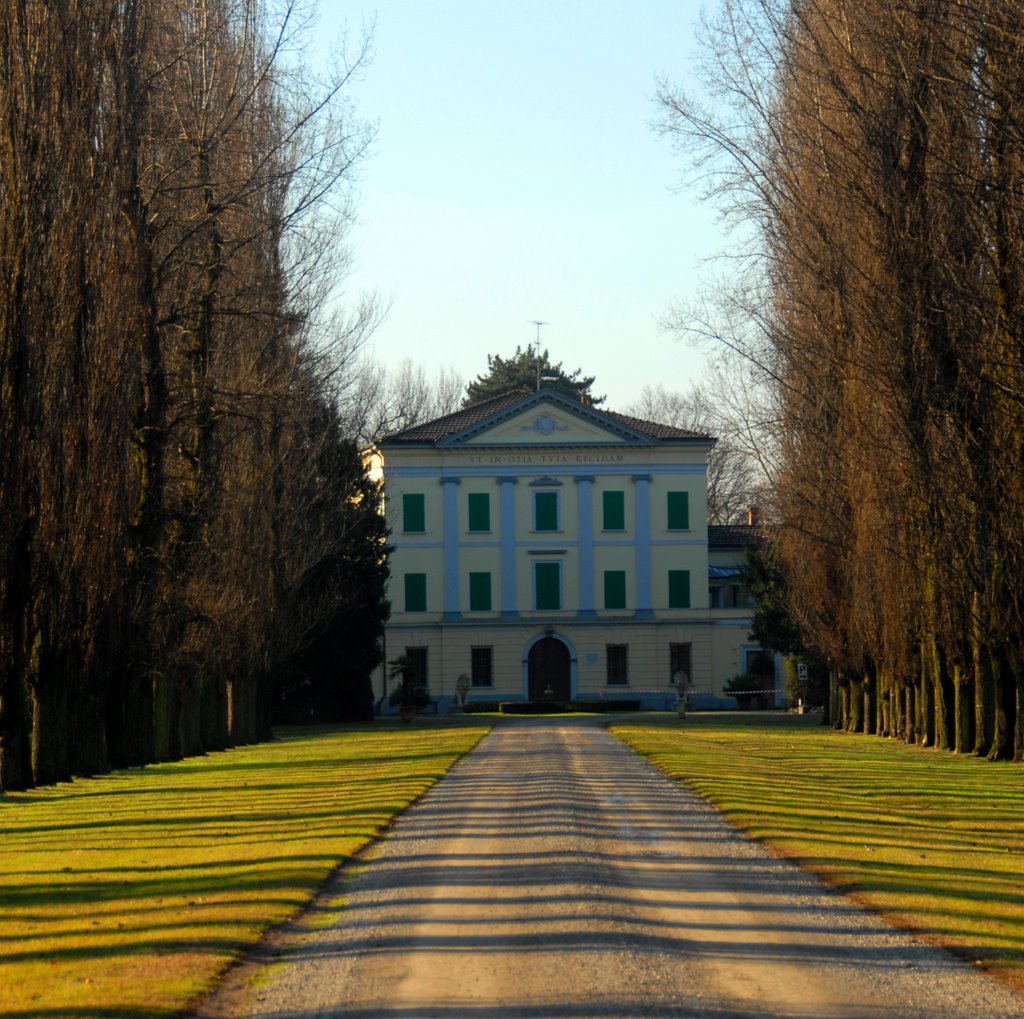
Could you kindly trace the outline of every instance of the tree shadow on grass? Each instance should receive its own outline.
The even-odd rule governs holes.
[[[685,973],[689,961],[709,958],[740,973],[753,962],[773,968],[856,970],[865,983],[896,977],[908,967],[925,975],[950,967],[951,959],[926,945],[894,941],[892,928],[819,884],[817,879],[755,849],[709,807],[650,772],[637,773],[634,759],[622,748],[599,740],[554,767],[536,765],[528,740],[505,739],[486,765],[471,758],[402,820],[379,855],[342,889],[347,901],[336,928],[325,928],[322,921],[339,919],[333,906],[314,906],[301,920],[286,955],[291,965],[317,965],[342,956],[361,973],[379,971],[388,958],[427,957],[423,971],[449,974],[453,990],[415,1005],[393,1007],[385,1001],[371,1008],[337,998],[329,1008],[332,1016],[432,1016],[444,1019],[514,1016],[768,1016],[768,1008],[688,1000],[682,989],[667,988],[664,1000],[648,1002],[585,989],[585,1001],[560,1000],[554,986],[552,1002],[536,1006],[508,986],[508,1001],[485,1005],[458,997],[458,969],[470,960],[505,959],[511,974],[556,956],[570,988],[569,974],[632,959],[642,972]],[[318,1012],[285,1009],[269,998],[248,1014],[265,1019],[304,1019]],[[901,1011],[907,1019],[935,1016],[933,1004]],[[863,1018],[894,1013],[866,1006],[854,1014]],[[329,980],[329,971],[313,967],[303,979]]]

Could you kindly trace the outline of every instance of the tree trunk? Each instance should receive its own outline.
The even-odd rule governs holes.
[[[172,737],[172,751],[178,759],[197,755],[203,752],[200,721],[201,713],[200,688],[200,679],[192,666],[183,666],[174,677],[175,707],[174,717],[176,724]]]
[[[0,682],[4,683],[0,691],[0,792],[20,791],[29,787],[31,780],[30,742],[25,707],[26,695],[12,662],[12,667],[4,668],[0,674]]]
[[[1015,700],[1014,723],[1013,760],[1018,763],[1024,762],[1024,674],[1018,670],[1015,676]]]
[[[33,673],[30,689],[32,708],[32,746],[31,750],[33,781],[35,785],[48,785],[71,779],[70,762],[70,727],[68,713],[68,690],[72,678],[64,675],[57,684],[52,679],[59,671],[51,649],[42,643],[45,639],[39,633],[36,643],[39,648],[33,667]]]
[[[870,735],[874,732],[876,724],[876,688],[877,680],[871,672],[866,672],[862,679],[863,702],[862,706],[863,714],[863,731],[864,735]]]
[[[258,678],[258,688],[257,692],[258,702],[258,737],[262,742],[273,738],[272,718],[272,705],[273,685],[272,678],[267,672],[261,672]]]
[[[242,703],[242,710],[239,718],[240,726],[238,742],[245,743],[252,743],[258,741],[260,725],[259,717],[260,713],[259,707],[258,680],[255,676],[250,675],[245,677],[240,686],[243,694]]]
[[[172,723],[171,716],[173,701],[172,684],[164,672],[154,674],[152,681],[153,735],[153,756],[155,761],[168,761],[174,759],[171,751]]]
[[[1005,655],[1000,651],[992,654],[991,649],[989,656],[991,662],[992,672],[993,707],[993,729],[992,740],[986,757],[990,760],[1000,760],[1013,758],[1013,720],[1015,715],[1016,695],[1016,681],[1009,675]]]
[[[991,743],[992,723],[992,688],[988,653],[980,638],[980,622],[975,618],[971,643],[974,701],[974,734],[973,753],[978,756],[985,756]],[[977,594],[974,599],[977,605]]]
[[[919,687],[917,728],[919,745],[926,747],[934,746],[935,740],[934,724],[935,714],[935,707],[934,686],[927,673],[926,659],[922,656],[921,666],[918,682]]]
[[[15,791],[27,789],[31,783],[31,747],[30,718],[27,711],[28,695],[25,685],[28,619],[30,595],[27,580],[29,574],[30,550],[28,542],[28,523],[26,518],[22,527],[8,535],[10,563],[7,577],[0,578],[0,791]],[[0,500],[5,493],[0,485]]]
[[[954,725],[955,735],[954,750],[957,754],[970,752],[973,742],[972,722],[973,718],[973,706],[971,702],[972,684],[959,665],[954,668],[953,682],[954,686],[955,712],[955,720]]]
[[[875,734],[880,737],[887,737],[891,735],[893,722],[892,710],[894,702],[893,693],[894,684],[891,673],[885,669],[881,669],[877,672],[876,685],[876,721]]]
[[[936,749],[950,750],[953,745],[954,697],[952,684],[945,667],[944,659],[934,635],[929,638],[930,668],[932,677],[934,712],[934,745]]]
[[[201,706],[201,741],[204,750],[220,750],[230,745],[227,728],[227,694],[226,683],[219,671],[213,672],[204,670],[201,676],[201,688],[200,692]]]
[[[847,714],[845,730],[849,732],[862,732],[864,699],[862,688],[862,681],[859,679],[849,678],[847,686],[846,706]]]
[[[904,687],[905,697],[905,709],[904,713],[905,725],[904,739],[907,744],[915,744],[917,740],[917,719],[918,715],[917,700],[917,691],[914,684],[907,682]]]
[[[155,761],[154,752],[153,680],[133,665],[129,665],[119,683],[108,691],[107,706],[107,728],[111,762],[114,767],[136,767]]]

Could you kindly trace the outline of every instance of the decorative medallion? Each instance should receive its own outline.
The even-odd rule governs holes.
[[[536,431],[539,434],[546,437],[550,435],[555,431],[568,430],[569,426],[559,424],[547,414],[540,415],[532,424],[522,426],[522,430]]]

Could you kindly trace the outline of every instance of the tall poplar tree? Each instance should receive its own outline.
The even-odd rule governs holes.
[[[342,272],[351,172],[369,137],[346,98],[347,76],[319,83],[294,62],[293,8],[271,12],[255,0],[82,0],[70,6],[31,0],[0,4],[0,274],[0,789],[12,789],[266,737],[275,682],[304,649],[304,634],[344,628],[358,590],[374,588],[363,567],[368,557],[383,576],[373,526],[349,527],[338,509],[356,498],[372,522],[376,504],[361,498],[362,464],[334,429],[331,448],[347,450],[329,497],[310,498],[310,478],[322,478],[327,439],[311,426],[335,413],[340,365],[334,350],[347,350],[367,326],[370,309],[359,310],[332,336],[321,312]],[[359,609],[368,662],[386,606],[372,601]],[[314,598],[303,580],[311,569],[320,577]]]
[[[1022,756],[1022,616],[1019,596],[1022,523],[1010,504],[1021,497],[1022,363],[1020,290],[1022,194],[1014,185],[1022,151],[1024,14],[995,0],[965,7],[947,0],[892,5],[841,0],[734,0],[710,26],[709,74],[717,96],[738,115],[732,122],[665,88],[666,130],[704,159],[717,199],[753,226],[752,284],[772,297],[752,310],[763,345],[746,351],[778,393],[780,462],[773,488],[780,529],[776,549],[791,614],[833,667],[837,724],[991,757]]]

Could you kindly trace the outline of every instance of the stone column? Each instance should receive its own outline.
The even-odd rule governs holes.
[[[594,560],[593,508],[593,476],[578,476],[576,480],[578,487],[578,513],[579,599],[578,612],[580,616],[595,617]]]
[[[443,492],[443,619],[454,620],[461,618],[459,571],[458,493],[459,477],[443,477],[440,481]]]
[[[498,477],[500,489],[501,588],[501,615],[507,617],[518,615],[517,594],[517,571],[516,540],[517,526],[515,510],[515,487],[518,479],[513,476]]]
[[[650,495],[650,475],[634,475],[632,479],[635,486],[635,544],[636,566],[636,606],[635,617],[639,619],[653,619],[651,587]]]

